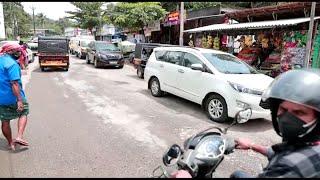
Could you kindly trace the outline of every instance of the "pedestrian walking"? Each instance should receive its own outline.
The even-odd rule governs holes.
[[[27,100],[24,92],[22,88],[21,74],[21,70],[18,61],[19,58],[23,53],[20,45],[16,43],[5,43],[0,51],[0,118],[2,126],[2,130],[3,134],[7,140],[10,149],[15,151],[15,143],[25,146],[27,146],[30,144],[24,140],[23,135],[27,122],[27,116],[29,113],[29,108]],[[12,138],[12,133],[10,125],[10,121],[17,118],[18,118],[18,133],[15,139]]]
[[[29,61],[27,54],[27,44],[23,43],[21,46],[22,52],[22,54],[19,59],[19,63],[22,70],[23,70],[27,69]]]

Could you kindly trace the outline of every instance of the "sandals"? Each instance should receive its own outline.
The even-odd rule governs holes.
[[[12,145],[8,145],[8,150],[15,151],[16,149],[15,150],[15,145],[13,143]]]
[[[29,146],[29,143],[21,139],[17,139],[19,140],[15,139],[14,142],[15,143],[16,143],[22,146]]]

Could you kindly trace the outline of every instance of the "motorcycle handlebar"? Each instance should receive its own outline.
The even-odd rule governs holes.
[[[235,148],[236,144],[234,139],[230,137],[226,137],[226,145],[225,154],[229,154],[232,153]]]

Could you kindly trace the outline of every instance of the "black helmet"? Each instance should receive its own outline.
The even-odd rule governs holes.
[[[299,70],[291,70],[284,73],[279,76],[271,83],[262,96],[262,100],[269,105],[271,111],[272,119],[273,124],[276,131],[279,134],[278,124],[276,120],[277,114],[278,109],[280,102],[284,100],[303,105],[311,108],[315,110],[320,114],[320,70],[316,69],[301,69]]]

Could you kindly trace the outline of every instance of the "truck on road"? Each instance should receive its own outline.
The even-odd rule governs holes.
[[[39,63],[41,71],[45,71],[46,68],[62,68],[67,71],[68,71],[69,67],[69,43],[67,38],[65,37],[39,37],[38,40],[38,55]]]

